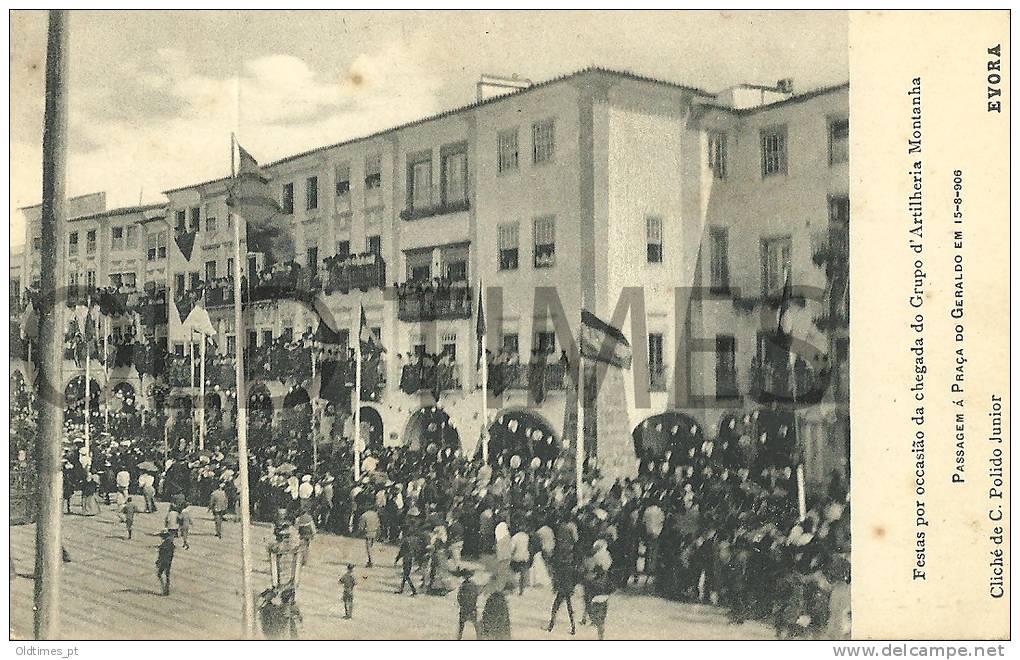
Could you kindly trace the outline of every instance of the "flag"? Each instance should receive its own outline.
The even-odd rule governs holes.
[[[789,311],[789,307],[792,295],[792,288],[790,270],[786,268],[784,283],[777,318],[777,334],[782,337],[789,337],[791,330],[791,321]]]
[[[284,215],[269,185],[269,180],[263,173],[258,163],[241,145],[237,144],[239,160],[237,172],[233,179],[227,202],[231,211],[241,217],[246,224],[245,232],[248,252],[264,253],[266,266],[292,261],[294,257],[294,242],[288,217]]]
[[[20,321],[20,335],[22,339],[35,340],[38,338],[39,328],[39,319],[32,303],[29,302],[23,312]]]
[[[582,309],[581,316],[580,349],[583,357],[606,363],[621,368],[630,368],[632,359],[632,350],[629,342],[620,330],[603,321],[586,310]]]
[[[375,336],[367,324],[367,319],[363,305],[360,310],[359,340],[361,344],[362,352],[371,354],[376,353],[386,353],[385,349],[377,340]]]
[[[310,307],[319,320],[311,341],[313,346],[334,345],[341,345],[341,335],[335,318],[329,308],[321,291],[313,293],[310,303]]]
[[[190,333],[197,333],[205,337],[212,336],[217,334],[208,312],[199,301],[191,310],[183,323],[183,327]]]
[[[194,247],[197,234],[197,230],[179,230],[175,232],[175,241],[180,251],[186,260],[190,262]]]
[[[483,288],[479,282],[479,291],[477,308],[476,331],[477,349],[476,366],[476,370],[480,369],[482,361],[485,357],[483,354],[483,339],[487,330],[484,313],[483,300]]]

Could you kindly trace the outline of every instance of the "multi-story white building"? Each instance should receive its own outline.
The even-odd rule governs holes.
[[[845,227],[848,219],[848,84],[797,94],[788,80],[771,87],[743,85],[717,94],[637,75],[593,68],[534,85],[514,80],[490,94],[499,79],[480,82],[478,102],[438,115],[263,165],[294,232],[297,262],[315,276],[339,325],[356,335],[360,306],[385,349],[385,384],[362,411],[375,439],[391,445],[457,439],[464,451],[473,452],[483,426],[479,371],[475,370],[477,285],[483,283],[489,349],[517,353],[523,367],[535,350],[548,355],[543,398],[535,402],[527,368],[488,403],[489,422],[504,442],[517,436],[557,446],[572,443],[571,412],[576,404],[558,360],[563,350],[572,364],[581,306],[620,326],[634,347],[633,371],[613,374],[599,392],[597,454],[610,475],[634,472],[636,431],[665,412],[712,430],[728,411],[750,411],[769,399],[762,391],[815,384],[819,373],[839,374],[847,358],[844,286],[824,257],[832,228]],[[83,213],[68,225],[85,251],[94,231],[97,283],[130,271],[138,281],[165,281],[172,299],[201,285],[222,282],[233,269],[233,226],[225,204],[229,178],[167,191],[166,207]],[[799,436],[813,482],[846,470],[846,381],[835,378],[801,408]],[[252,305],[246,343],[263,344],[284,333],[299,334],[317,323],[311,311],[292,301],[264,301]],[[400,386],[408,354],[444,351],[455,355],[456,383],[435,400],[431,392],[406,393]],[[763,366],[787,275],[794,289],[788,310],[804,380],[783,380]],[[436,278],[457,283],[461,303],[439,302],[425,313],[402,285]],[[207,296],[222,354],[235,340],[229,298]],[[188,340],[173,305],[168,306],[168,349],[182,353]],[[271,379],[265,384],[280,406],[294,383]],[[136,226],[131,254],[126,233],[113,248],[114,231]],[[37,213],[26,212],[28,243],[38,230]],[[253,254],[247,272],[259,271],[261,257]],[[20,281],[30,283],[28,258]]]

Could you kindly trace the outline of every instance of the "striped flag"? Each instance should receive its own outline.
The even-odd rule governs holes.
[[[247,251],[264,253],[266,266],[292,261],[294,257],[294,242],[288,217],[284,214],[271,189],[268,178],[264,175],[258,163],[241,145],[237,144],[238,156],[238,170],[233,180],[227,203],[231,210],[244,220],[246,229]]]
[[[632,349],[629,342],[621,331],[586,310],[582,309],[581,316],[580,349],[583,357],[602,362],[621,368],[630,369],[632,360]]]

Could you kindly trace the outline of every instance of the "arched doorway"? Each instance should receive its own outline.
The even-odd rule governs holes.
[[[425,406],[414,412],[408,420],[404,433],[404,445],[412,450],[424,450],[433,444],[437,450],[449,447],[455,449],[460,449],[460,437],[448,414],[441,408],[437,406]]]
[[[641,471],[664,465],[674,468],[679,465],[691,465],[704,442],[704,430],[698,421],[688,415],[673,410],[649,417],[639,424],[632,433],[632,437],[636,455],[641,462]]]
[[[549,464],[561,455],[562,447],[550,424],[538,414],[525,409],[501,411],[489,428],[489,462],[496,462],[502,457],[505,464],[515,455],[520,457],[522,465],[530,464],[536,457],[544,464]]]
[[[363,405],[360,411],[361,435],[367,449],[374,450],[381,450],[383,447],[383,422],[381,416],[378,411],[374,408]]]

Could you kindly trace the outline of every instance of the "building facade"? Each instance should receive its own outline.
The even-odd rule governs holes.
[[[293,235],[304,286],[321,292],[347,339],[357,335],[360,309],[384,349],[377,393],[362,404],[372,439],[385,445],[451,443],[473,453],[484,428],[503,446],[567,448],[575,439],[577,398],[571,387],[581,306],[625,331],[635,357],[630,372],[608,371],[588,416],[597,420],[590,443],[605,473],[632,474],[648,442],[649,421],[668,415],[700,425],[708,437],[729,417],[795,399],[797,439],[812,481],[821,482],[847,467],[846,365],[846,260],[831,255],[849,219],[848,84],[797,95],[788,80],[771,87],[745,85],[715,93],[626,73],[588,69],[549,82],[508,84],[503,95],[481,94],[474,104],[372,135],[263,164]],[[228,178],[167,191],[165,205],[120,210],[86,209],[69,223],[68,262],[85,284],[166,291],[166,322],[145,329],[180,358],[192,351],[178,299],[202,297],[217,330],[214,351],[229,357],[234,347],[232,292],[234,218],[227,211]],[[318,321],[306,304],[291,300],[250,301],[244,345],[268,349],[277,338],[312,334]],[[475,342],[480,283],[485,314],[487,344],[501,377],[483,408]],[[787,374],[767,359],[781,310],[797,346]],[[276,410],[287,406],[305,379],[266,372],[259,378]],[[448,372],[439,388],[406,378],[422,354],[444,354]],[[342,404],[318,431],[325,443],[350,431]],[[34,251],[28,249],[15,276],[23,285],[32,283]],[[249,281],[258,280],[262,256],[252,254],[243,267]],[[38,212],[26,208],[27,246],[38,232]],[[194,396],[190,383],[175,383],[182,396]]]

